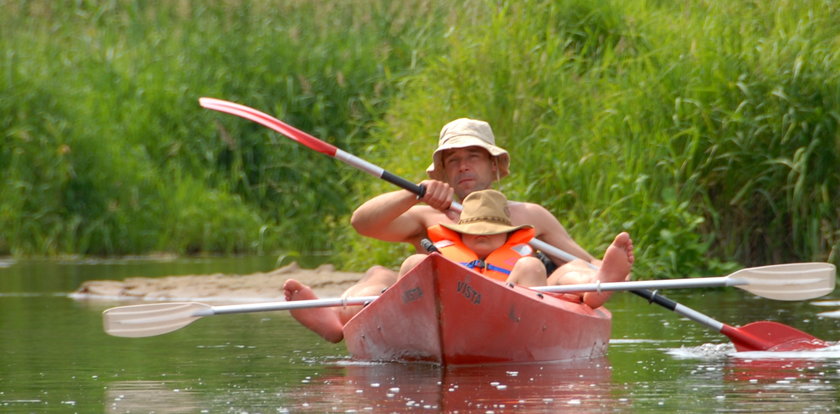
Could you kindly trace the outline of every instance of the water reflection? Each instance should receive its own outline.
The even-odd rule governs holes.
[[[728,411],[748,411],[772,405],[774,412],[835,412],[838,400],[834,383],[840,366],[840,347],[834,346],[822,349],[794,352],[735,352],[731,344],[706,344],[697,347],[673,349],[667,352],[681,359],[696,359],[700,360],[691,372],[692,381],[686,383],[690,388],[683,391],[695,394],[703,393],[703,388],[715,389],[713,398]]]
[[[109,384],[106,390],[104,401],[105,405],[104,412],[109,413],[151,412],[165,414],[188,413],[200,412],[201,403],[193,392],[188,390],[183,390],[170,383],[162,381],[139,381],[116,381]]]
[[[409,409],[427,409],[444,412],[491,412],[501,410],[514,410],[518,412],[539,411],[549,412],[572,407],[577,410],[593,411],[623,403],[614,395],[611,380],[611,367],[606,359],[548,364],[528,364],[452,367],[444,368],[430,365],[416,364],[343,362],[335,364],[324,375],[306,380],[298,390],[291,390],[286,396],[293,411],[325,412],[340,407],[342,411],[351,410],[381,412],[391,412]]]
[[[836,361],[826,360],[791,359],[753,359],[733,358],[728,360],[724,369],[724,379],[729,386],[727,394],[728,404],[732,409],[744,410],[754,407],[766,406],[772,403],[775,410],[779,412],[835,412],[837,405],[836,387],[832,383],[836,377],[838,365]]]

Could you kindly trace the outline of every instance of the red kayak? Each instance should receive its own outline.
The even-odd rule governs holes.
[[[605,356],[611,332],[611,313],[604,307],[593,309],[586,305],[522,287],[508,285],[485,277],[435,253],[430,255],[378,298],[368,305],[344,326],[344,338],[350,354],[356,359],[376,361],[420,361],[449,365],[559,361],[600,357]]]

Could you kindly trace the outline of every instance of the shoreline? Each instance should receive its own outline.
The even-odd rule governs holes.
[[[337,297],[361,278],[363,273],[336,271],[333,265],[326,264],[313,269],[304,269],[294,262],[286,266],[264,273],[256,273],[244,275],[216,274],[151,277],[131,277],[124,280],[92,280],[86,281],[68,296],[76,300],[107,301],[194,301],[243,302],[284,301],[283,285],[287,279],[295,279],[311,287],[319,297]]]

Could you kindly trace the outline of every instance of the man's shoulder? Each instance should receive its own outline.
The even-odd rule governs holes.
[[[508,204],[511,211],[521,211],[526,212],[547,211],[547,209],[541,205],[535,203],[510,200]]]
[[[509,204],[511,214],[511,218],[514,223],[521,223],[534,225],[538,227],[545,223],[556,220],[551,212],[544,207],[536,203],[511,201]]]

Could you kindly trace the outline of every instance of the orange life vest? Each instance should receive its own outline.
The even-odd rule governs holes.
[[[505,244],[488,255],[482,262],[474,252],[463,244],[459,233],[439,225],[428,227],[427,232],[429,238],[444,257],[463,265],[495,280],[505,281],[509,275],[516,261],[523,257],[532,255],[533,249],[527,244],[535,235],[535,228],[526,228],[518,230],[509,235]]]

